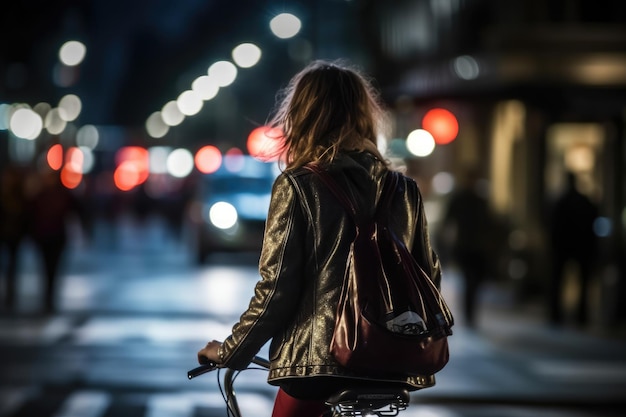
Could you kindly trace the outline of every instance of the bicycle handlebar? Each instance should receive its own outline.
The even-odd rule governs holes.
[[[212,362],[209,362],[209,363],[201,365],[187,372],[188,379],[192,380],[191,379],[201,375],[205,373],[210,372],[217,368],[216,364]]]
[[[188,379],[192,379],[205,373],[211,372],[216,369],[220,366],[213,362],[209,362],[199,366],[187,372]],[[253,363],[264,368],[269,369],[270,364],[269,360],[261,357],[256,356],[252,359],[252,363]]]
[[[410,398],[407,390],[388,389],[384,388],[372,391],[366,391],[355,389],[347,389],[338,393],[326,402],[333,408],[333,416],[356,416],[360,415],[395,416],[409,405]],[[234,380],[237,370],[226,368],[224,379],[224,390],[227,408],[233,417],[242,417],[237,401],[233,385]],[[214,362],[209,362],[187,372],[188,380],[222,367]],[[270,361],[255,355],[251,362],[263,368],[269,369]]]

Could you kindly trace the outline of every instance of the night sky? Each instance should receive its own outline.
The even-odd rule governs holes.
[[[109,0],[22,1],[4,1],[0,15],[0,102],[23,102],[33,105],[42,100],[53,104],[65,94],[74,93],[84,98],[82,123],[128,125],[142,125],[148,116],[181,93],[192,79],[201,75],[214,60],[229,59],[231,49],[242,41],[255,42],[262,47],[279,48],[269,32],[268,20],[282,11],[299,12],[296,2],[261,2],[249,0],[227,1],[203,0]],[[55,86],[53,74],[59,48],[66,40],[79,40],[87,45],[87,54],[77,73],[76,83],[66,87]],[[274,64],[271,70],[258,70],[257,76],[267,77],[268,91],[255,89],[255,94],[267,95],[285,79]],[[262,107],[254,115],[241,116],[258,119],[272,101],[264,97]],[[270,59],[273,53],[266,48],[263,59]]]

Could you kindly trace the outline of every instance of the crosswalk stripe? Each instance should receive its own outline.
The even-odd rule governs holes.
[[[30,344],[34,342],[46,344],[50,344],[54,343],[70,333],[74,324],[72,319],[66,317],[42,318],[19,317],[17,318],[2,318],[0,321],[0,340],[3,345],[17,345]]]
[[[111,396],[109,393],[102,391],[78,391],[73,393],[72,393],[64,403],[58,412],[54,414],[54,417],[102,417],[111,403]]]
[[[536,373],[544,376],[566,381],[587,384],[594,382],[603,382],[626,383],[626,363],[622,362],[618,362],[612,363],[607,361],[555,360],[535,360],[531,362],[531,369]]]
[[[191,392],[183,392],[181,393],[164,394],[160,393],[151,395],[147,402],[147,409],[145,417],[192,417],[196,407],[226,408],[225,403],[221,395],[217,393]]]

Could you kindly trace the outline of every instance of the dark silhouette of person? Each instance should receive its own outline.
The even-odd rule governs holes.
[[[593,228],[594,222],[598,216],[598,209],[594,203],[577,188],[575,174],[567,173],[567,185],[563,194],[557,198],[551,210],[549,227],[552,256],[552,274],[548,297],[549,301],[549,318],[551,323],[557,325],[562,324],[564,309],[562,297],[565,271],[568,263],[573,262],[577,266],[580,283],[580,294],[576,309],[576,323],[585,324],[588,318],[588,288],[598,248],[598,240]]]
[[[29,216],[31,221],[30,234],[32,239],[42,258],[45,282],[44,303],[46,312],[51,313],[56,311],[57,281],[68,240],[68,231],[69,223],[73,216],[80,220],[83,227],[86,223],[83,208],[75,194],[69,189],[63,186],[60,180],[59,173],[48,169],[38,177],[37,189],[32,195],[29,206]]]
[[[461,178],[461,185],[458,190],[453,193],[448,203],[443,222],[443,234],[451,230],[452,240],[450,244],[452,261],[456,264],[462,274],[465,286],[463,294],[463,310],[466,324],[471,327],[475,326],[478,296],[480,287],[489,272],[489,259],[490,237],[493,231],[494,224],[493,217],[486,198],[479,188],[480,174],[476,168],[470,168],[465,170]]]
[[[4,249],[4,255],[0,250],[0,261],[5,279],[4,293],[5,297],[4,303],[7,310],[13,310],[15,306],[19,249],[21,243],[26,234],[27,229],[26,204],[26,198],[23,180],[24,174],[23,170],[11,164],[2,169],[0,184],[0,249]]]

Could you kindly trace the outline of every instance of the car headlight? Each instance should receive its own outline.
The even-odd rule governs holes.
[[[236,225],[238,218],[238,214],[236,208],[231,204],[223,201],[213,204],[209,210],[209,219],[211,223],[216,227],[220,229],[229,229]]]

